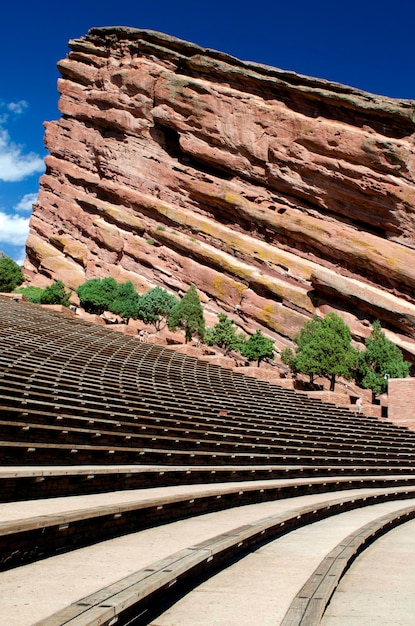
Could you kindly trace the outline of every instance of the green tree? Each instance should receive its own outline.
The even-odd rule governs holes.
[[[205,323],[203,311],[197,291],[194,285],[191,285],[186,293],[178,303],[172,309],[168,317],[167,323],[170,330],[175,330],[179,327],[183,328],[185,332],[185,342],[192,340],[193,334],[203,338],[205,330]]]
[[[232,350],[239,351],[241,350],[245,338],[243,334],[237,334],[235,324],[233,320],[227,317],[227,315],[223,313],[219,313],[218,318],[219,320],[214,327],[206,330],[204,339],[207,345],[216,345],[225,349],[225,354]]]
[[[69,301],[72,291],[65,292],[65,287],[63,281],[57,280],[43,290],[40,296],[40,304],[57,304],[69,307],[70,302]]]
[[[0,258],[0,292],[4,292],[8,293],[12,292],[15,288],[23,283],[25,279],[21,268],[15,261],[5,255],[4,257]]]
[[[131,281],[128,281],[117,285],[117,290],[115,298],[108,305],[108,310],[128,320],[127,323],[132,318],[137,320],[139,308],[141,298],[140,297]]]
[[[352,379],[355,368],[357,357],[357,351],[352,347],[350,330],[340,317],[334,313],[330,313],[321,319],[314,317],[309,321],[295,338],[298,347],[294,359],[294,366],[297,372],[309,375],[311,381],[315,375],[324,376],[330,380],[330,390],[334,392],[336,377],[341,376],[347,379]]]
[[[312,319],[306,322],[301,330],[294,336],[294,341],[297,345],[296,352],[295,354],[292,349],[288,347],[284,348],[281,352],[281,360],[290,370],[293,374],[297,374],[298,370],[296,364],[296,354],[300,352],[311,340],[316,329],[321,321],[316,315],[313,315]],[[311,384],[313,382],[315,372],[316,373],[316,369],[310,362],[306,371],[301,372],[309,375]]]
[[[163,323],[167,324],[167,319],[174,307],[178,304],[179,300],[174,296],[161,287],[155,287],[142,296],[140,299],[138,310],[138,318],[142,320],[146,323],[154,324],[157,331],[159,331]]]
[[[372,390],[373,398],[378,394],[386,392],[388,384],[388,378],[402,378],[408,376],[410,367],[410,363],[404,360],[401,350],[391,341],[387,339],[379,321],[374,321],[371,334],[365,341],[365,350],[359,352],[356,376],[357,382],[363,387]]]
[[[77,292],[80,302],[80,304],[87,312],[97,314],[102,314],[110,305],[115,299],[117,295],[118,287],[117,282],[111,276],[103,279],[90,279],[78,287]]]
[[[274,342],[262,334],[261,330],[257,330],[246,342],[242,347],[241,352],[244,357],[249,361],[257,361],[259,368],[261,361],[265,358],[273,358],[274,354]]]
[[[299,349],[303,349],[313,338],[314,334],[323,320],[314,314],[312,318],[304,324],[301,330],[295,336],[294,340],[297,345]]]

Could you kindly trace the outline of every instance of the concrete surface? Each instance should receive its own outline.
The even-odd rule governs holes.
[[[391,531],[378,540],[358,557],[353,566],[341,581],[335,594],[321,622],[322,626],[413,626],[415,622],[415,521],[410,521]]]
[[[240,507],[176,522],[104,542],[0,573],[0,602],[3,623],[9,626],[28,626],[79,599],[169,554],[243,524],[287,510],[292,510],[303,504],[337,499],[341,494],[336,493],[311,495]],[[256,603],[262,595],[265,606],[254,611],[263,621],[271,611],[275,625],[277,615],[284,613],[289,603],[293,589],[299,588],[325,553],[330,550],[340,537],[349,533],[349,526],[337,532],[332,531],[337,523],[334,518],[327,520],[322,532],[309,539],[310,530],[304,529],[296,532],[305,536],[305,544],[298,543],[294,536],[287,535],[285,557],[276,546],[261,561],[264,548],[241,562],[241,567],[249,570],[231,575],[232,581],[246,580],[248,605],[253,605],[252,596]],[[243,615],[249,615],[240,598],[241,592],[232,588],[228,583],[220,583],[220,589],[229,588],[227,598],[221,590],[220,599],[222,604],[219,613],[234,621],[216,621],[217,617],[212,614],[210,605],[219,606],[217,592],[203,609],[204,621],[195,621],[193,615],[187,623],[194,625],[200,623],[212,625],[216,623],[241,624],[245,623],[266,624],[266,621],[243,622]],[[392,507],[402,508],[402,501],[376,505],[376,517]],[[374,515],[367,509],[356,510],[357,526],[366,521],[366,515]],[[182,615],[177,622],[164,615],[157,624],[186,624]],[[41,502],[15,503],[23,506],[42,506]],[[315,554],[309,550],[321,543],[322,547]],[[201,615],[201,600],[198,599],[196,614]],[[362,495],[361,488],[347,492],[351,494]],[[271,573],[274,569],[279,577],[272,583]],[[262,592],[264,583],[268,586],[266,595]],[[278,613],[275,608],[275,597],[278,599]],[[234,607],[242,608],[239,614],[235,613]],[[226,606],[231,606],[231,614],[227,613]],[[258,570],[261,575],[255,582]],[[275,567],[276,563],[284,567]],[[203,595],[208,598],[204,590]]]
[[[384,514],[415,502],[411,501],[389,502],[348,512],[307,526],[292,532],[259,549],[202,584],[153,621],[150,626],[275,626],[280,624],[293,598],[327,553],[346,536],[367,522]],[[327,622],[329,626],[348,625],[359,626],[380,624],[376,620],[372,622],[348,621],[347,602],[344,611],[345,621]],[[348,602],[353,603],[360,592],[358,584],[351,593]],[[397,577],[399,566],[395,559],[396,569],[385,568],[385,573]],[[412,622],[405,621],[401,624],[415,624],[415,612],[411,611]],[[390,626],[402,623],[397,621],[381,622]],[[383,580],[382,588],[388,592],[388,584]],[[395,618],[399,615],[397,606],[395,606]],[[404,613],[408,610],[405,604],[401,609]],[[409,533],[403,534],[403,543]],[[412,558],[412,574],[415,568]],[[415,549],[415,536],[412,543]],[[372,602],[368,609],[374,608]]]

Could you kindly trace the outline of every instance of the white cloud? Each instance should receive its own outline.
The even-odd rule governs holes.
[[[25,194],[14,208],[15,211],[20,212],[30,212],[32,209],[32,205],[36,202],[37,198],[37,193],[28,193],[30,194]]]
[[[8,110],[17,115],[18,115],[22,114],[24,110],[28,108],[28,104],[26,101],[22,100],[21,101],[15,102],[11,102],[6,105]]]
[[[24,99],[17,102],[8,102],[0,101],[0,108],[4,111],[0,116],[0,181],[9,182],[17,182],[44,170],[44,163],[42,158],[37,154],[33,152],[25,153],[24,147],[17,144],[12,141],[5,127],[11,116],[18,116],[24,113],[28,107],[28,103]]]
[[[9,215],[1,211],[0,212],[0,243],[5,243],[11,245],[25,245],[29,230],[29,218],[24,218],[17,215]]]
[[[0,129],[0,180],[7,182],[14,182],[19,181],[36,173],[42,172],[44,168],[44,163],[42,158],[33,152],[25,154],[22,151],[22,147],[15,144],[11,141],[7,131]]]

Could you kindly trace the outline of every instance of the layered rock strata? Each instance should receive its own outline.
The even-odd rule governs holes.
[[[71,41],[68,57],[59,63],[60,120],[46,124],[46,170],[31,220],[25,268],[39,284],[46,278],[61,279],[72,288],[91,277],[112,275],[118,280],[132,280],[141,292],[159,284],[179,294],[194,282],[208,310],[227,312],[244,329],[264,328],[284,345],[314,312],[336,309],[349,322],[356,337],[368,335],[368,323],[377,317],[408,353],[413,352],[415,329],[415,102],[375,96],[350,87],[236,59],[153,31],[115,27],[92,29],[87,36]]]

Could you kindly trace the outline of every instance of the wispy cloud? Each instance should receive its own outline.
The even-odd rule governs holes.
[[[0,209],[0,244],[4,244],[8,246],[20,247],[25,245],[27,237],[29,233],[29,223],[30,217],[24,217],[18,213],[28,213],[32,210],[32,205],[37,199],[37,193],[28,193],[23,196],[10,212],[6,212]],[[14,253],[24,258],[24,248],[20,248]]]
[[[17,182],[36,173],[42,172],[44,168],[44,163],[42,158],[38,155],[32,152],[24,154],[23,147],[12,142],[7,131],[0,128],[0,180],[7,182]]]
[[[0,210],[0,243],[3,243],[15,246],[21,246],[25,244],[29,231],[29,218],[24,218],[17,215],[10,215]]]
[[[13,142],[10,137],[9,133],[5,126],[9,120],[10,116],[18,116],[24,113],[28,106],[27,101],[21,100],[17,102],[0,102],[0,108],[2,112],[0,115],[0,180],[6,182],[17,182],[44,170],[44,163],[42,158],[37,154],[33,152],[26,152],[24,147]]]
[[[0,182],[18,182],[44,170],[44,163],[42,157],[34,152],[27,150],[25,146],[19,145],[11,139],[8,126],[28,110],[28,103],[24,100],[12,102],[0,101]],[[29,223],[31,208],[37,197],[37,193],[26,193],[18,202],[15,195],[13,202],[14,206],[0,206],[0,248],[20,261],[24,258],[24,248],[29,232]]]
[[[32,205],[36,202],[37,198],[37,193],[30,193],[24,195],[19,202],[15,205],[14,210],[18,212],[30,212],[32,209]]]
[[[11,112],[17,115],[19,115],[23,113],[28,107],[28,103],[23,100],[21,100],[17,102],[11,102],[6,104],[6,108]]]

